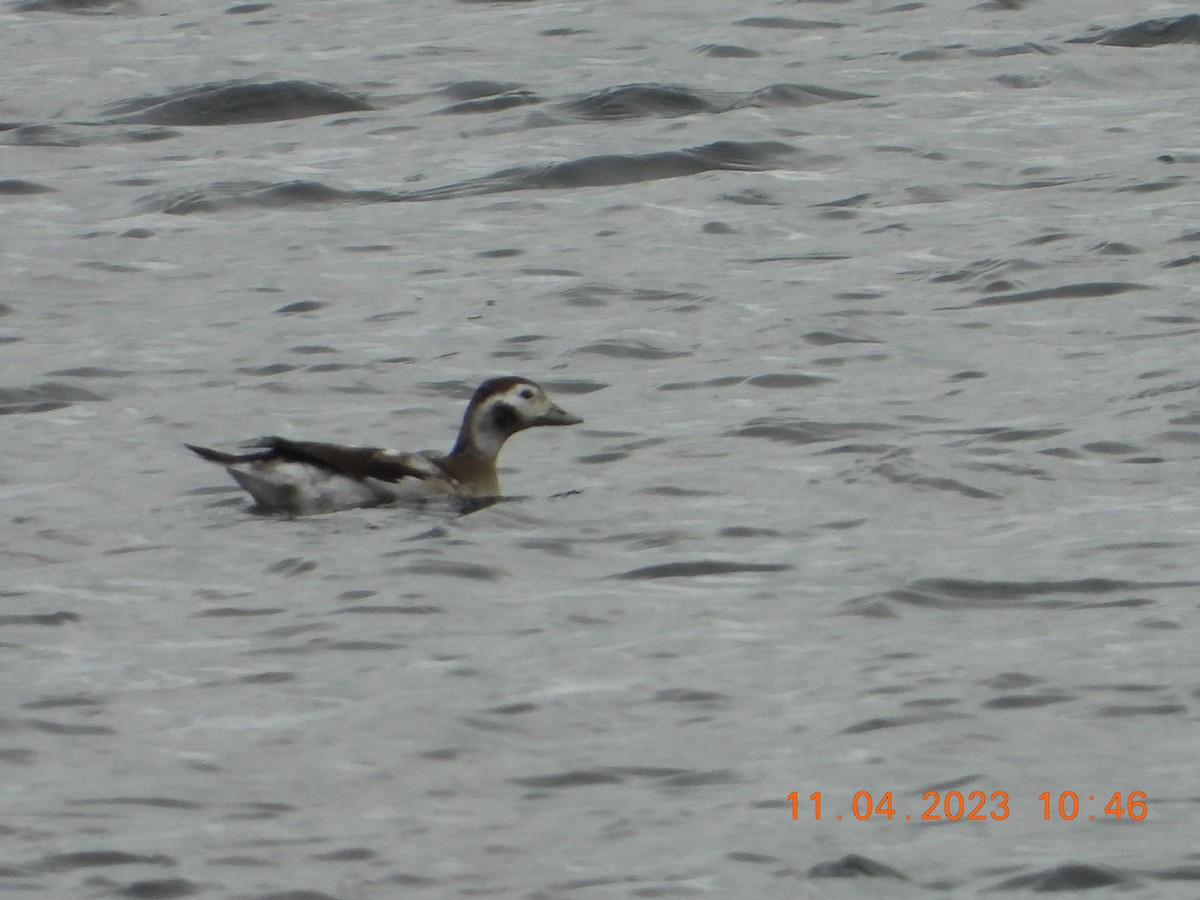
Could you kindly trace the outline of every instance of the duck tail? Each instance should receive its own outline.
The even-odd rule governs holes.
[[[229,466],[245,460],[241,457],[226,453],[209,448],[185,443],[184,446],[195,453],[203,459],[220,465]]]

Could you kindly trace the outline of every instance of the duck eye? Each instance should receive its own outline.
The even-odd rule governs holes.
[[[519,392],[519,396],[523,399],[527,400],[531,399],[534,395],[532,389],[528,388],[524,388]]]

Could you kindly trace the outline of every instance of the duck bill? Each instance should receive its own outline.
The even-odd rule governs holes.
[[[569,425],[578,424],[583,421],[581,418],[570,413],[558,406],[552,404],[545,412],[538,416],[533,424],[540,425]]]

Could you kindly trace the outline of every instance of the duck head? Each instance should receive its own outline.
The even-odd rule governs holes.
[[[474,455],[494,459],[505,441],[519,431],[538,426],[556,426],[578,424],[582,419],[566,411],[551,400],[544,389],[534,381],[518,377],[506,376],[485,380],[477,389],[468,405],[457,442],[451,456]]]

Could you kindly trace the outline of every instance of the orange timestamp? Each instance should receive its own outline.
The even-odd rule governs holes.
[[[875,818],[906,821],[1004,821],[1010,816],[1010,798],[1008,792],[999,790],[989,793],[982,791],[926,791],[922,796],[923,806],[905,814],[895,808],[892,790],[877,796],[863,789],[853,795],[847,811],[854,820],[863,821]],[[1114,792],[1110,795],[1086,794],[1083,800],[1077,791],[1067,790],[1056,793],[1045,791],[1037,796],[1044,821],[1066,821],[1103,819],[1141,821],[1149,815],[1147,796],[1144,791]],[[822,791],[815,791],[806,798],[812,803],[813,820],[822,820]],[[792,820],[800,819],[801,796],[794,791],[786,796],[791,805]],[[839,821],[843,820],[843,814],[837,813],[834,817]]]

